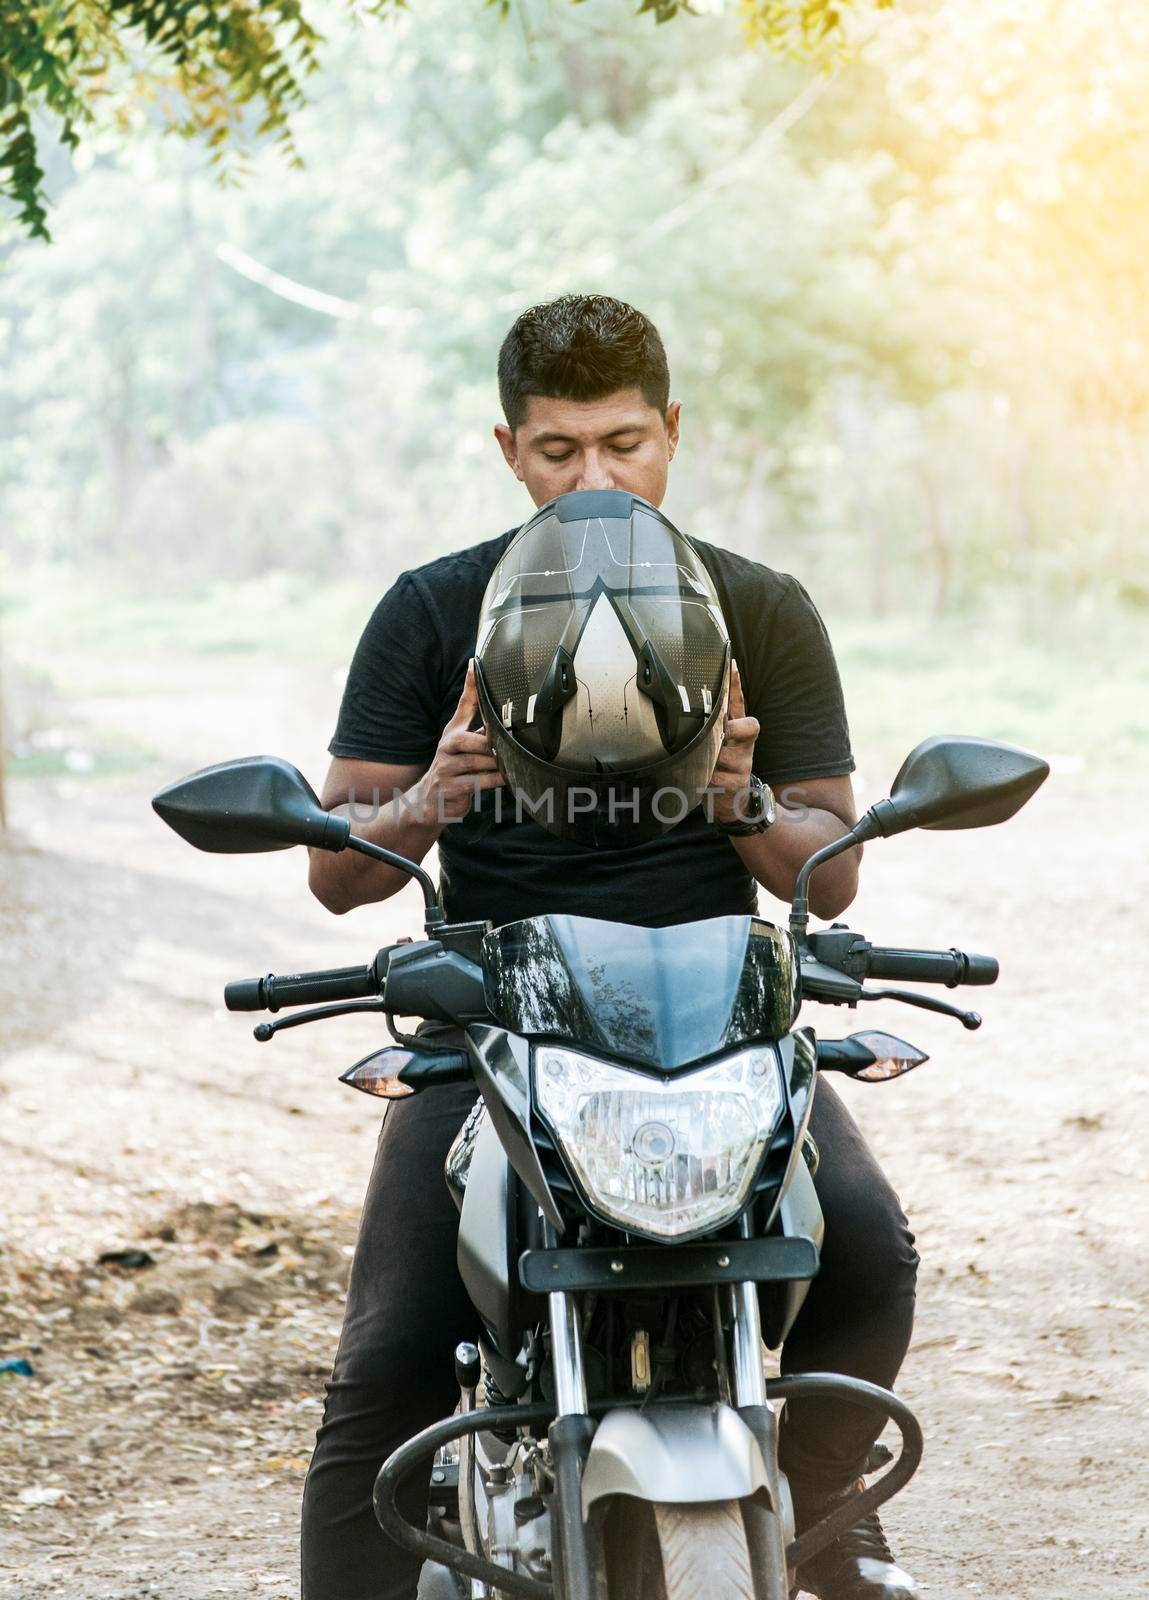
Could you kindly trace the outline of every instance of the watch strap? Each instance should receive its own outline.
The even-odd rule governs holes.
[[[765,832],[773,825],[776,813],[773,790],[762,780],[752,773],[750,781],[750,790],[757,797],[759,809],[757,816],[730,823],[721,822],[715,819],[714,825],[722,833],[729,837],[749,837]]]

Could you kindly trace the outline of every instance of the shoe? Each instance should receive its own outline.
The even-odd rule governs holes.
[[[921,1600],[921,1594],[913,1579],[895,1561],[877,1515],[874,1511],[799,1567],[796,1572],[794,1594],[805,1592],[821,1600]],[[836,1494],[802,1509],[806,1513],[799,1518],[799,1528],[811,1526],[842,1502],[843,1495]],[[846,1494],[853,1495],[860,1485],[850,1487]]]

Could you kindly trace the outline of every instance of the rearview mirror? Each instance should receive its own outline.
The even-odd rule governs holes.
[[[258,853],[305,845],[336,851],[344,849],[351,829],[348,818],[325,812],[308,782],[295,767],[275,756],[243,758],[209,767],[169,785],[152,799],[153,810],[179,835],[198,849],[215,853]]]
[[[968,829],[994,825],[1009,819],[1029,800],[1050,772],[1047,761],[1016,746],[965,736],[950,735],[927,738],[910,753],[896,776],[888,799],[877,802],[866,816],[876,834],[885,837],[914,828],[939,830]]]
[[[895,779],[889,797],[874,804],[850,831],[808,856],[796,876],[789,930],[801,946],[809,923],[809,880],[817,868],[857,844],[916,828],[961,829],[989,826],[1008,820],[1026,803],[1048,775],[1049,765],[1043,759],[1016,746],[965,736],[934,736],[920,743],[907,757]]]

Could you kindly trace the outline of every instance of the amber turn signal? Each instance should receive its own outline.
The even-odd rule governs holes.
[[[908,1072],[928,1059],[928,1055],[908,1042],[881,1031],[863,1031],[851,1035],[851,1039],[872,1053],[875,1059],[872,1063],[856,1070],[853,1075],[856,1079],[866,1082],[879,1082],[894,1078]]]
[[[413,1051],[397,1047],[388,1047],[366,1057],[341,1076],[340,1081],[365,1093],[390,1100],[409,1096],[417,1092],[413,1086],[403,1081],[402,1072],[416,1058]]]

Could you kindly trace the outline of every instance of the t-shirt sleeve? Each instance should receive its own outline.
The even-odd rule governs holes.
[[[754,771],[774,787],[811,778],[848,775],[855,768],[838,669],[826,628],[809,595],[798,581],[789,577],[761,636],[761,650],[753,664],[753,686],[748,698],[748,711],[760,721],[760,733],[755,747]]]
[[[441,683],[443,654],[441,638],[411,573],[403,573],[375,608],[357,645],[346,681],[334,737],[328,748],[332,756],[392,764],[430,764],[440,736]]]

